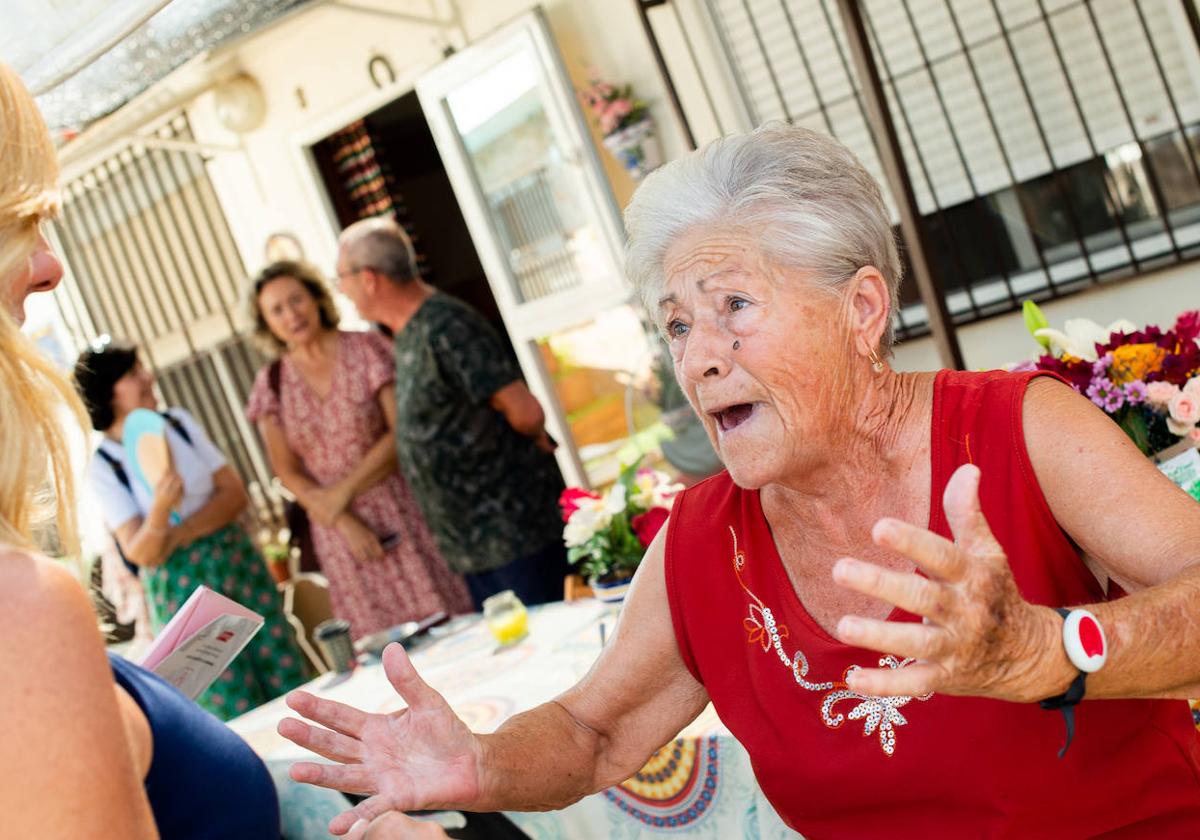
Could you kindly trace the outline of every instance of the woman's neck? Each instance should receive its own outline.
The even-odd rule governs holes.
[[[798,465],[792,476],[763,488],[762,499],[769,518],[782,517],[816,529],[862,534],[862,525],[884,515],[905,516],[912,512],[896,508],[908,500],[921,507],[904,488],[914,489],[928,483],[929,435],[932,407],[933,374],[900,374],[888,372],[882,382],[869,384],[862,391],[860,402],[838,420],[824,445],[804,447],[819,454],[820,460]]]
[[[123,442],[123,428],[125,419],[129,415],[125,414],[117,418],[110,427],[103,432],[104,436],[118,443]]]
[[[336,330],[326,329],[317,334],[314,338],[306,342],[289,345],[286,353],[302,366],[317,365],[331,361],[336,355],[336,351],[338,334]]]

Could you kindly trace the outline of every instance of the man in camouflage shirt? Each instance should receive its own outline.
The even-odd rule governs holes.
[[[340,238],[337,274],[341,290],[354,302],[363,318],[386,325],[395,335],[397,460],[451,569],[464,575],[477,607],[491,594],[511,588],[528,604],[560,599],[567,567],[557,500],[564,486],[544,426],[544,412],[527,387],[504,342],[478,311],[420,281],[411,243],[401,228],[389,219],[368,219],[349,226]]]

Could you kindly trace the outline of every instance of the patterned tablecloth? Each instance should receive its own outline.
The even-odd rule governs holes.
[[[672,742],[657,752],[638,774],[621,784],[557,812],[507,815],[532,838],[624,838],[673,836],[725,838],[796,837],[781,822],[756,786],[747,756],[709,707]],[[593,600],[545,605],[530,610],[530,633],[524,641],[500,651],[478,616],[458,619],[440,635],[414,650],[411,658],[424,679],[443,696],[475,732],[492,732],[513,715],[547,701],[573,685],[590,668],[601,648],[601,625],[609,636],[617,618],[614,609]],[[280,699],[229,722],[269,764],[280,791],[285,833],[289,840],[324,837],[327,819],[345,807],[341,795],[289,782],[285,770],[292,761],[314,757],[276,734],[276,724],[290,712]],[[392,712],[404,706],[376,660],[345,677],[321,676],[305,687],[312,692],[374,712]]]

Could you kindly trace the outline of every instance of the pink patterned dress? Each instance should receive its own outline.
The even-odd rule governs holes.
[[[353,557],[346,542],[336,530],[311,521],[313,542],[323,572],[329,581],[333,610],[337,616],[350,620],[354,638],[410,620],[417,620],[439,610],[454,614],[471,611],[471,603],[463,579],[451,572],[439,552],[407,484],[396,471],[355,498],[348,509],[382,540],[396,536],[399,541],[379,560],[360,562]],[[245,412],[252,422],[273,415],[283,428],[289,447],[300,459],[311,478],[322,486],[332,485],[352,470],[381,436],[390,433],[377,397],[379,390],[395,381],[394,366],[389,342],[377,333],[341,332],[331,389],[323,401],[317,396],[286,354],[282,359],[278,399],[269,382],[269,366],[259,371]]]

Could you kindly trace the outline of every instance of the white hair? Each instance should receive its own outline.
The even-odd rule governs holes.
[[[654,171],[640,186],[625,212],[627,273],[650,313],[656,313],[664,281],[664,255],[679,236],[699,226],[722,225],[732,230],[752,232],[770,261],[810,272],[815,282],[837,289],[866,265],[877,267],[888,285],[891,311],[895,309],[902,268],[889,216],[878,184],[849,150],[831,137],[808,129],[774,124],[747,133],[723,137]],[[887,353],[895,336],[891,316],[879,349]]]
[[[418,261],[410,238],[401,226],[390,217],[374,217],[358,221],[345,228],[339,238],[339,243],[354,268],[370,268],[398,283],[407,283],[419,276]]]

